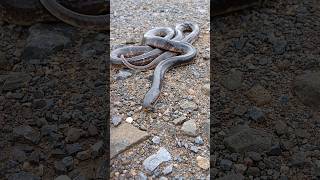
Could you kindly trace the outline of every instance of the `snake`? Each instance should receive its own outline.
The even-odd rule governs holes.
[[[185,22],[180,24],[176,25],[175,29],[168,27],[159,27],[151,30],[144,34],[143,42],[144,46],[129,46],[121,47],[112,51],[110,55],[111,64],[123,64],[134,69],[141,67],[141,69],[148,69],[155,66],[155,68],[153,75],[152,85],[144,97],[142,105],[143,109],[149,111],[154,110],[155,105],[160,96],[165,74],[168,70],[176,66],[191,63],[198,51],[190,44],[196,40],[200,33],[200,30],[198,25],[191,22]],[[185,31],[189,31],[190,33],[184,37]]]
[[[0,19],[3,21],[19,25],[28,26],[36,23],[45,22],[51,22],[62,21],[73,26],[87,29],[102,30],[109,30],[109,1],[105,0],[0,0]]]

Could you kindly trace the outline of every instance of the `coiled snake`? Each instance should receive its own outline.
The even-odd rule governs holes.
[[[112,51],[110,55],[110,61],[114,64],[123,64],[132,69],[144,70],[155,67],[151,89],[145,95],[142,106],[146,110],[152,110],[160,95],[161,90],[165,73],[171,68],[178,65],[182,65],[191,62],[195,56],[197,51],[191,44],[198,36],[200,32],[198,25],[190,22],[184,22],[186,23],[179,24],[173,29],[169,27],[161,27],[153,29],[144,34],[143,42],[145,46],[128,46],[119,48]],[[190,33],[184,37],[185,31],[190,31]]]

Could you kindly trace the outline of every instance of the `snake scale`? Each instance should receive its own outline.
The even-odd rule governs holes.
[[[148,69],[152,67],[155,67],[152,84],[151,87],[145,96],[142,105],[145,110],[152,110],[160,95],[161,90],[165,73],[171,68],[175,66],[190,63],[196,55],[197,51],[191,44],[199,36],[200,30],[197,24],[186,22],[177,25],[174,29],[167,27],[160,27],[152,29],[144,34],[143,42],[144,46],[127,46],[116,49],[111,52],[110,57],[111,63],[116,64],[124,64],[132,69]],[[184,37],[185,32],[191,32],[185,36]]]

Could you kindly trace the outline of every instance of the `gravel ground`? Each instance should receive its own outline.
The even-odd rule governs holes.
[[[24,27],[1,23],[0,30],[1,43],[0,48],[0,149],[0,179],[20,180],[25,179],[104,179],[108,176],[106,171],[107,163],[103,147],[103,130],[106,124],[106,106],[105,87],[106,77],[105,73],[106,45],[107,36],[103,33],[80,31],[67,25],[56,23],[50,25],[46,24],[37,24],[30,27]]]
[[[177,24],[186,21],[192,21],[199,25],[201,32],[200,36],[193,44],[198,51],[198,53],[193,64],[179,67],[173,69],[168,72],[165,77],[165,84],[162,90],[162,94],[156,106],[156,112],[152,112],[148,113],[140,111],[142,99],[149,88],[151,84],[152,69],[146,72],[138,72],[115,66],[111,66],[111,114],[113,118],[121,119],[121,124],[128,123],[126,120],[130,116],[133,120],[132,125],[148,133],[149,138],[131,147],[111,160],[111,179],[131,179],[135,177],[146,178],[146,176],[157,178],[183,178],[187,179],[196,178],[196,179],[205,178],[209,175],[209,170],[204,167],[204,163],[209,163],[209,143],[208,139],[209,117],[209,85],[210,81],[209,77],[210,69],[209,54],[210,50],[209,46],[209,1],[197,1],[185,0],[173,2],[155,0],[147,1],[139,1],[131,0],[129,1],[111,1],[111,19],[110,44],[112,49],[127,44],[134,44],[138,45],[144,33],[152,28],[157,27],[166,26],[173,27]],[[171,160],[160,164],[153,172],[148,172],[143,162],[150,156],[156,153],[163,146],[172,157]],[[188,126],[188,122],[193,128],[194,122],[196,125],[195,130],[197,134],[190,136],[186,135],[183,126]],[[181,121],[187,121],[182,125],[176,125],[172,122],[179,117]],[[196,136],[200,136],[204,143],[200,144],[195,143]],[[169,166],[167,173],[162,171]],[[157,143],[157,138],[160,138],[160,143]],[[118,128],[113,125],[111,128]],[[173,168],[170,170],[171,164]],[[111,145],[113,141],[111,138]]]
[[[298,1],[280,0],[267,2],[266,7],[247,10],[222,17],[216,17],[212,19],[212,35],[213,42],[211,50],[212,80],[212,98],[211,143],[211,178],[231,179],[236,176],[241,179],[319,179],[320,138],[319,119],[319,87],[320,77],[319,73],[320,65],[320,20],[319,1],[315,0]]]

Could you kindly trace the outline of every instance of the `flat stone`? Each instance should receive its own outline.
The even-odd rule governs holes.
[[[205,143],[204,142],[202,138],[200,137],[202,136],[198,136],[196,137],[194,142],[197,144],[201,145]]]
[[[247,113],[248,113],[249,118],[253,120],[254,121],[263,121],[265,119],[265,115],[263,111],[259,108],[257,107],[253,107],[249,109]]]
[[[256,103],[256,105],[260,106],[263,105],[267,104],[271,102],[272,97],[270,93],[270,92],[260,85],[256,85],[252,87],[247,93],[248,98],[252,101]]]
[[[235,90],[241,87],[242,85],[242,79],[243,73],[241,71],[234,69],[232,69],[227,75],[222,78],[222,84],[226,89],[231,90]]]
[[[76,158],[80,160],[86,160],[90,158],[91,156],[91,155],[90,151],[86,150],[88,151],[82,151],[77,153]]]
[[[78,152],[83,150],[81,144],[77,143],[73,143],[75,144],[67,144],[66,146],[66,150],[69,155],[72,155]]]
[[[172,159],[171,155],[164,147],[160,147],[160,149],[154,154],[150,156],[146,159],[144,160],[143,165],[146,171],[153,172],[160,164],[164,162],[169,161]]]
[[[298,76],[294,79],[293,85],[293,89],[296,95],[300,100],[302,103],[317,110],[319,110],[320,106],[320,71],[318,72],[309,72],[302,75]]]
[[[111,128],[110,131],[110,157],[113,158],[118,154],[126,150],[135,144],[136,144],[148,138],[149,136],[147,132],[139,130],[139,129],[128,123],[124,123],[115,128]]]
[[[196,120],[191,119],[193,120],[191,120],[184,122],[181,129],[184,134],[190,136],[195,136],[193,137],[197,136],[197,127],[195,121]]]
[[[243,128],[236,127],[237,130],[234,130],[235,132],[224,139],[225,144],[229,150],[236,152],[247,152],[252,151],[260,153],[261,152],[268,151],[270,148],[272,144],[272,135],[261,130],[253,129],[254,128],[242,127]]]
[[[201,156],[197,156],[196,161],[197,161],[197,165],[201,168],[205,170],[209,169],[210,167],[210,160],[207,158]]]

